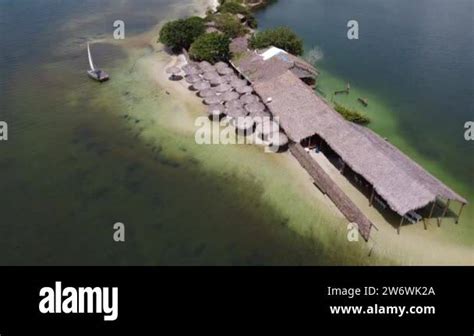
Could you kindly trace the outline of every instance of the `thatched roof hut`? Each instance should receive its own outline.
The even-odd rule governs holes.
[[[219,77],[219,76],[216,71],[211,70],[211,71],[204,72],[202,76],[204,79],[209,81],[217,77]]]
[[[232,107],[234,108],[226,108],[225,113],[228,116],[232,118],[236,118],[248,116],[246,115],[249,113],[242,108],[236,107]]]
[[[197,65],[191,64],[187,64],[183,66],[182,69],[187,75],[196,75],[202,73],[202,71]]]
[[[271,146],[280,148],[280,152],[282,150],[286,150],[287,147],[289,143],[289,139],[288,138],[284,133],[280,132],[273,132],[268,135],[267,139]]]
[[[248,95],[244,95],[239,99],[241,100],[243,104],[250,104],[254,103],[259,102],[260,99],[255,95],[252,94]]]
[[[207,81],[202,80],[198,82],[197,82],[192,85],[193,88],[199,91],[210,88],[211,86],[209,82]]]
[[[216,92],[221,93],[228,92],[232,90],[232,88],[229,84],[225,83],[223,84],[218,85],[220,86],[215,87]]]
[[[216,86],[220,85],[221,84],[227,83],[228,82],[224,78],[220,76],[216,76],[216,77],[210,79],[210,81],[211,85]]]
[[[220,104],[222,101],[221,97],[216,95],[212,96],[205,98],[203,102],[207,105],[213,105]]]
[[[248,85],[248,82],[246,80],[236,79],[237,80],[233,80],[229,83],[235,88],[243,87]]]
[[[225,106],[228,108],[243,108],[243,103],[238,99],[234,99],[236,100],[232,100],[225,103]]]
[[[245,108],[248,112],[253,114],[264,111],[266,108],[264,104],[259,102],[252,102],[254,103],[247,104],[246,103]]]
[[[215,70],[214,66],[208,62],[207,61],[203,61],[199,63],[199,66],[202,71],[205,72],[212,70]]]
[[[253,92],[253,88],[250,86],[247,85],[245,86],[238,87],[234,90],[240,94],[249,94]]]
[[[215,120],[216,118],[220,118],[224,113],[225,111],[225,107],[221,104],[211,104],[213,105],[209,105],[208,112],[210,119]]]
[[[226,63],[221,61],[219,62],[218,62],[213,66],[217,69],[221,68],[224,69],[222,68],[227,68],[230,66]]]
[[[221,75],[227,75],[234,74],[234,70],[232,68],[228,67],[225,68],[223,67],[219,68],[218,67],[217,72]]]
[[[221,95],[223,101],[227,102],[230,101],[235,100],[239,98],[239,94],[237,92],[233,91],[228,91]]]
[[[202,90],[199,92],[199,96],[203,98],[207,98],[213,96],[215,96],[217,94],[215,90],[213,88],[209,88],[207,89]]]
[[[392,210],[403,216],[408,212],[422,208],[440,198],[459,201],[460,203],[467,204],[466,200],[425,170],[388,142],[367,128],[356,125],[347,121],[327,104],[323,99],[319,97],[290,70],[283,74],[266,80],[258,80],[253,83],[255,91],[266,101],[271,96],[271,102],[267,106],[274,116],[278,117],[282,127],[289,138],[293,141],[298,143],[304,139],[317,135],[321,137],[334,152],[356,173],[360,175],[373,186],[374,190],[385,200]]]
[[[201,81],[202,78],[198,75],[187,75],[185,78],[186,82],[190,83],[188,84],[193,84],[198,82]]]
[[[229,83],[233,81],[233,80],[237,80],[240,78],[234,73],[232,74],[224,75],[222,76],[226,81],[227,82]]]

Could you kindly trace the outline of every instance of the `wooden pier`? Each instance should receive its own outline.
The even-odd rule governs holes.
[[[367,241],[369,240],[371,229],[374,225],[362,212],[342,190],[319,165],[305,150],[299,143],[293,143],[289,146],[292,154],[306,171],[310,174],[318,188],[331,199],[336,206],[349,221],[358,225],[359,231],[363,238]]]

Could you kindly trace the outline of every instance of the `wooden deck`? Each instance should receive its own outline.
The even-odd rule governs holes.
[[[346,218],[352,223],[356,223],[363,238],[368,241],[373,224],[341,189],[336,184],[317,162],[311,158],[311,157],[299,143],[291,143],[289,147],[292,154],[310,175],[320,190],[327,195]]]

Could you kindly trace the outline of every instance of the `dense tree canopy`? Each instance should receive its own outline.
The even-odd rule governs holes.
[[[160,42],[171,48],[175,51],[179,51],[184,48],[189,49],[192,43],[200,36],[205,33],[205,29],[204,20],[199,17],[190,17],[190,18],[173,21],[166,23],[163,27],[160,32],[159,41]]]
[[[270,29],[256,33],[250,40],[250,46],[255,49],[261,49],[266,48],[270,46],[274,46],[284,50],[292,54],[297,55],[303,55],[303,41],[290,29],[286,27],[279,27],[274,29]]]
[[[214,20],[217,29],[222,32],[230,38],[233,38],[245,35],[247,32],[247,30],[235,16],[229,13],[215,15]]]
[[[220,61],[225,61],[229,59],[230,55],[229,46],[230,42],[229,38],[224,35],[217,33],[213,32],[213,33],[204,34],[197,38],[191,46],[189,53],[192,58],[198,61],[202,61],[204,60],[213,63]]]
[[[217,8],[218,13],[240,14],[244,15],[248,24],[250,28],[256,28],[257,26],[257,22],[254,16],[250,10],[247,7],[235,0],[229,0],[225,1],[221,1],[221,5]]]

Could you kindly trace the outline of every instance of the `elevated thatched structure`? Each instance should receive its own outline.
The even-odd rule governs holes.
[[[314,135],[320,136],[341,158],[352,170],[366,179],[394,211],[404,217],[409,212],[424,207],[440,198],[448,200],[456,200],[466,205],[467,201],[402,153],[395,147],[370,130],[347,121],[334,110],[308,86],[290,71],[284,73],[265,80],[258,80],[253,83],[254,89],[264,101],[271,101],[266,105],[274,116],[279,117],[280,125],[291,140],[297,143]]]
[[[313,84],[318,76],[319,74],[315,67],[302,59],[290,54],[283,50],[273,47],[267,49],[260,52],[254,51],[246,51],[240,54],[239,58],[233,60],[233,65],[249,80],[253,82],[261,80],[267,80],[284,73],[290,71],[297,77],[309,84]]]

